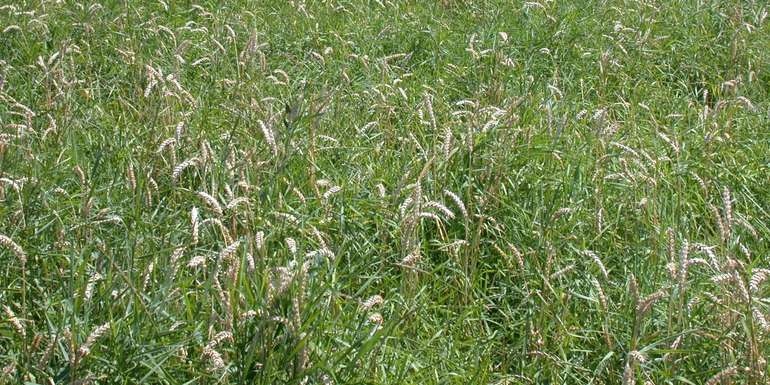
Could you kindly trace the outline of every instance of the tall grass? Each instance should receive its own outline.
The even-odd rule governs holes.
[[[512,2],[504,1],[293,1],[283,2],[72,2],[26,1],[0,6],[0,341],[1,384],[206,384],[210,383],[303,384],[542,384],[768,384],[768,238],[769,66],[767,6],[761,2],[682,1],[669,4],[641,1]]]

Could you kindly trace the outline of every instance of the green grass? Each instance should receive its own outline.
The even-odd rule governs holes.
[[[770,30],[763,2],[688,0],[666,3],[622,0],[524,3],[500,0],[225,2],[108,1],[93,5],[72,2],[22,1],[0,7],[0,229],[9,241],[0,250],[0,342],[1,384],[551,384],[768,384],[770,289],[762,283],[767,272],[770,145]],[[223,213],[202,198],[199,191],[213,196]],[[362,304],[376,294],[384,300],[368,308]],[[460,197],[466,214],[445,190]]]

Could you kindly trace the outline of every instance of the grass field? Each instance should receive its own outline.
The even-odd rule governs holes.
[[[769,237],[770,233],[770,27],[765,2],[700,0],[655,1],[337,0],[249,1],[105,1],[100,3],[20,0],[0,7],[0,384],[767,384],[770,331]]]

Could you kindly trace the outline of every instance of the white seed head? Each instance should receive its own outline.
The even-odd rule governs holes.
[[[22,248],[10,238],[4,235],[0,235],[0,245],[1,245],[9,249],[17,258],[20,262],[23,269],[26,267],[27,257]]]
[[[287,237],[285,240],[287,247],[293,256],[297,253],[297,243],[293,238]]]
[[[258,231],[255,235],[255,243],[254,245],[255,249],[259,250],[263,248],[264,246],[264,232],[262,231]]]
[[[202,355],[203,358],[208,360],[210,365],[208,370],[214,371],[222,370],[225,366],[225,364],[221,354],[212,348],[207,346],[203,348]]]
[[[17,332],[22,338],[26,337],[26,330],[22,322],[15,314],[9,306],[3,304],[3,309],[9,321]]]
[[[706,385],[715,385],[723,383],[723,380],[735,376],[738,372],[738,368],[733,366],[722,370],[710,378],[706,383]]]
[[[401,265],[410,268],[414,267],[418,263],[421,258],[421,254],[419,250],[420,249],[415,249],[412,253],[409,254],[401,261]]]
[[[585,250],[584,253],[592,259],[599,268],[603,275],[605,279],[608,279],[608,272],[605,266],[602,261],[596,253],[590,250]]]
[[[246,197],[239,197],[232,200],[227,204],[226,208],[227,210],[231,210],[235,209],[239,205],[243,204],[248,206],[249,204],[249,199]]]
[[[199,211],[197,207],[193,207],[191,210],[191,214],[192,236],[192,243],[197,245],[199,238],[199,223],[200,225],[199,216]]]
[[[218,217],[223,217],[223,210],[218,200],[211,195],[200,190],[197,194],[209,207]]]
[[[222,261],[230,259],[235,253],[241,242],[240,240],[237,240],[221,251],[219,258]]]
[[[370,322],[377,325],[381,325],[384,321],[383,316],[379,313],[372,313],[369,317],[368,319],[369,321]]]
[[[90,302],[92,297],[94,288],[99,281],[103,279],[102,275],[95,271],[90,277],[87,283],[84,293],[83,297],[85,302]]]
[[[412,197],[407,197],[401,205],[400,204],[399,210],[401,217],[405,217],[406,216],[406,212],[407,210],[414,201]]]
[[[278,156],[278,149],[277,144],[275,140],[274,134],[270,127],[267,126],[263,121],[259,120],[258,122],[259,124],[265,140],[271,149],[274,156]]]
[[[428,209],[432,209],[436,210],[440,212],[444,215],[446,219],[453,219],[455,218],[455,214],[448,208],[444,205],[438,202],[434,201],[429,201],[429,202],[424,203],[423,208]]]
[[[156,152],[159,153],[163,152],[167,147],[171,147],[173,151],[173,149],[176,144],[176,139],[172,137],[166,139],[162,142],[160,144]]]
[[[384,301],[383,297],[379,295],[373,295],[363,302],[362,303],[362,307],[367,310],[372,308],[375,306],[382,304]]]
[[[323,199],[328,201],[331,196],[341,191],[342,190],[340,186],[331,186],[323,195]]]
[[[180,176],[185,169],[191,166],[198,164],[199,160],[197,157],[193,157],[184,161],[180,163],[173,169],[172,174],[172,178],[173,182],[177,182]]]
[[[468,217],[468,213],[466,208],[462,200],[458,195],[448,190],[444,190],[444,194],[450,198],[455,204],[458,208],[465,219],[469,218]]]
[[[199,266],[204,266],[205,268],[206,262],[206,257],[201,255],[193,257],[188,263],[187,266],[190,268],[195,268]]]
[[[77,352],[77,360],[81,359],[89,354],[95,342],[107,332],[110,328],[109,322],[99,326],[93,330],[91,334],[87,337],[86,341],[80,347]]]

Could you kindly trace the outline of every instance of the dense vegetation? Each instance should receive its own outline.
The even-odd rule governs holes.
[[[105,1],[101,3],[20,0],[0,8],[0,384],[549,384],[767,384],[770,347],[770,263],[767,259],[770,211],[770,29],[765,2],[700,0],[664,2],[638,0],[512,2],[493,0],[398,1],[394,0],[190,1]]]

